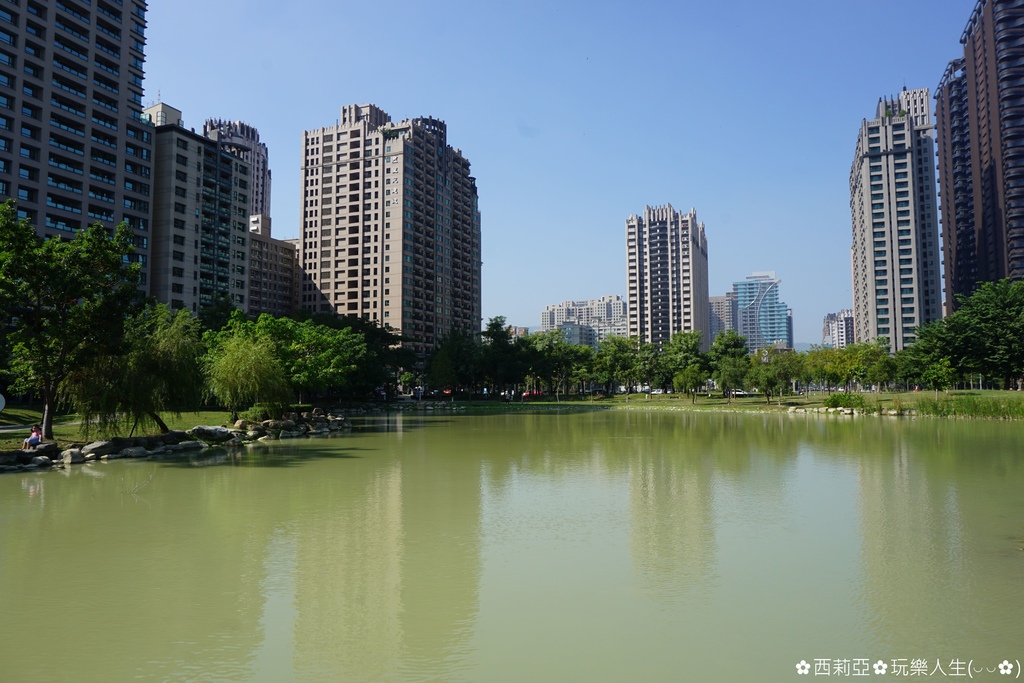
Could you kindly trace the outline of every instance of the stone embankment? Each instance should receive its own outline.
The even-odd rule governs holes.
[[[161,435],[140,437],[118,437],[84,444],[73,444],[62,450],[57,443],[43,443],[31,449],[0,452],[0,472],[20,472],[69,466],[99,460],[111,460],[127,458],[143,458],[171,455],[178,452],[215,447],[240,447],[257,442],[265,442],[283,439],[324,436],[351,429],[351,424],[345,415],[331,413],[325,414],[322,409],[316,409],[310,413],[286,414],[282,420],[269,420],[251,424],[241,419],[230,428],[222,426],[197,426],[185,432],[173,431]]]
[[[914,416],[917,414],[915,410],[897,410],[893,409],[876,411],[853,408],[845,408],[839,407],[835,408],[821,407],[811,408],[789,407],[787,412],[792,413],[810,413],[835,414],[855,416],[860,415],[899,416]]]

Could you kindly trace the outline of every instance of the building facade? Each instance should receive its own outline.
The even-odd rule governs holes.
[[[626,302],[618,295],[608,295],[597,299],[564,301],[559,304],[547,305],[541,315],[540,331],[546,331],[561,327],[564,322],[587,326],[593,330],[595,337],[595,344],[610,336],[626,336],[628,332],[626,312]]]
[[[852,232],[851,254],[856,342],[888,338],[891,351],[900,351],[916,339],[916,328],[941,317],[938,231],[934,161],[935,152],[929,93],[928,89],[904,90],[896,97],[879,99],[874,120],[863,120],[858,136],[850,177]]]
[[[272,238],[270,213],[271,193],[271,174],[268,148],[260,139],[259,132],[255,127],[243,122],[218,119],[206,119],[201,134],[249,165],[249,178],[238,178],[235,182],[238,192],[249,198],[249,245],[248,286],[246,305],[242,307],[251,316],[267,313],[277,316],[290,315],[295,312],[295,284],[298,259],[295,243]]]
[[[202,132],[205,137],[219,141],[235,155],[248,163],[251,170],[250,180],[246,189],[250,202],[249,214],[253,216],[271,216],[270,206],[271,202],[271,171],[269,165],[269,153],[266,144],[261,142],[258,130],[254,127],[241,121],[230,121],[218,119],[207,119],[203,126]]]
[[[432,118],[415,118],[393,123],[387,113],[372,104],[343,106],[338,124],[303,132],[303,206],[300,259],[303,275],[300,291],[300,306],[312,312],[329,312],[372,320],[400,331],[414,351],[425,355],[452,329],[479,330],[481,319],[481,234],[476,181],[470,174],[470,163],[460,150],[448,144],[446,123]]]
[[[247,313],[252,316],[268,313],[278,317],[292,315],[295,311],[295,287],[298,258],[296,242],[276,239],[271,236],[271,219],[267,216],[252,215],[249,220],[249,284]]]
[[[142,267],[141,287],[148,289],[151,247],[153,129],[142,117],[147,2],[140,0],[117,2],[28,0],[19,3],[5,2],[0,9],[0,199],[17,199],[19,216],[33,222],[39,235],[69,239],[80,228],[97,221],[111,228],[124,220],[134,231],[135,259]]]
[[[628,334],[647,342],[660,345],[677,332],[702,331],[702,350],[707,351],[710,347],[708,296],[707,243],[704,224],[697,221],[695,209],[684,215],[668,204],[660,207],[646,206],[643,215],[631,215],[626,222],[628,300]]]
[[[735,308],[735,328],[738,334],[746,338],[747,349],[752,352],[771,346],[784,346],[792,349],[792,343],[787,305],[780,300],[780,288],[781,282],[773,271],[754,272],[743,281],[734,283],[732,292]]]
[[[184,126],[181,111],[160,102],[144,111],[155,126],[156,148],[153,179],[154,199],[150,294],[160,301],[195,312],[223,295],[244,312],[248,304],[249,234],[249,199],[246,190],[251,173],[248,163],[234,155],[230,147],[192,131]]]
[[[829,313],[823,318],[822,344],[837,348],[844,348],[848,345],[854,343],[854,314],[852,309],[844,309],[836,313]]]
[[[935,98],[945,284],[945,311],[952,312],[956,305],[955,296],[971,294],[979,282],[1024,277],[1024,121],[1019,87],[1024,75],[1024,4],[1018,0],[979,0],[962,35],[963,56],[950,62],[939,84]]]
[[[724,296],[709,296],[709,336],[712,343],[717,336],[726,330],[736,330],[736,312],[735,297],[732,292],[727,292]]]
[[[582,345],[591,347],[596,349],[599,343],[596,331],[591,325],[582,324],[570,321],[563,321],[555,328],[561,331],[566,342],[573,345]]]

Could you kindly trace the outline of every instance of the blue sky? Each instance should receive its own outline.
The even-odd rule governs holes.
[[[609,2],[387,2],[231,0],[150,2],[145,103],[159,100],[183,110],[186,125],[199,129],[207,117],[242,119],[258,128],[271,153],[273,235],[286,239],[299,234],[301,131],[335,123],[342,104],[374,102],[396,119],[430,115],[447,121],[450,143],[469,157],[479,190],[482,219],[484,319],[503,314],[511,324],[535,327],[545,304],[625,293],[625,219],[648,204],[695,208],[708,233],[710,294],[721,294],[753,271],[774,270],[782,281],[781,296],[794,310],[796,342],[820,342],[823,315],[851,305],[849,171],[860,119],[873,116],[878,98],[906,88],[936,87],[948,61],[961,54],[959,39],[975,0],[877,0]]]

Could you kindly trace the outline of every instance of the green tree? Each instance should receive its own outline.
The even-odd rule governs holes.
[[[177,414],[186,409],[198,409],[203,399],[205,384],[201,364],[204,348],[201,339],[199,321],[184,309],[173,315],[165,304],[149,305],[125,321],[123,342],[117,352],[93,356],[88,364],[74,370],[68,377],[65,392],[88,433],[93,426],[103,433],[117,433],[128,425],[132,434],[140,423],[151,423],[165,433],[169,430],[159,413],[169,411]]]
[[[733,329],[722,331],[714,340],[708,355],[708,359],[712,376],[719,385],[731,403],[733,389],[741,388],[749,367],[749,354],[746,348],[746,338],[741,336]]]
[[[664,373],[662,360],[662,356],[654,345],[646,342],[638,342],[635,353],[635,359],[634,363],[636,379],[650,389]]]
[[[723,388],[730,404],[735,390],[745,386],[745,380],[749,372],[752,362],[752,356],[735,357],[727,356],[718,361],[718,369],[716,373],[716,379]]]
[[[53,420],[66,380],[75,369],[87,366],[93,357],[114,351],[121,341],[124,320],[137,298],[138,266],[128,262],[133,251],[131,231],[122,223],[111,233],[98,222],[78,231],[73,239],[41,239],[29,222],[16,220],[14,203],[9,201],[0,206],[0,292],[8,314],[14,315],[14,328],[9,337],[11,344],[11,371],[18,389],[37,392],[43,399],[43,438],[53,439]]]
[[[239,408],[257,403],[272,404],[286,404],[292,395],[272,341],[267,337],[253,339],[241,332],[229,336],[208,352],[205,360],[207,377],[211,391],[230,411],[232,421],[237,421]]]
[[[297,322],[310,322],[335,330],[348,330],[362,337],[366,348],[355,365],[355,372],[347,374],[342,390],[344,394],[355,397],[370,395],[376,388],[384,386],[390,395],[394,390],[394,384],[403,370],[412,370],[415,374],[423,367],[413,350],[402,343],[405,339],[392,328],[380,325],[377,321],[369,320],[356,316],[339,316],[332,313],[312,313],[300,309],[291,319]]]
[[[761,390],[764,394],[767,402],[777,395],[780,406],[782,395],[790,385],[803,371],[803,359],[800,354],[785,350],[767,347],[754,354],[751,363],[747,382]]]
[[[556,402],[560,400],[560,393],[567,392],[577,366],[586,362],[592,353],[590,347],[567,343],[563,331],[556,329],[534,334],[528,336],[528,343],[537,353],[533,362],[533,371],[544,377],[556,398]]]
[[[601,342],[595,360],[597,369],[613,394],[620,384],[625,384],[628,402],[628,395],[634,381],[636,373],[636,364],[639,347],[639,341],[634,337],[625,337],[611,336]]]
[[[948,357],[941,357],[926,366],[921,375],[921,380],[929,387],[933,388],[937,398],[939,389],[948,389],[954,382],[956,378],[956,374]]]
[[[889,357],[889,344],[888,339],[883,337],[873,342],[865,342],[848,345],[842,352],[843,367],[848,384],[855,382],[862,386],[874,384],[883,381],[889,381],[891,373],[891,367],[888,361]]]
[[[575,357],[570,375],[570,380],[581,394],[593,388],[594,383],[600,382],[600,375],[595,368],[595,351],[591,346],[575,346],[573,352]]]
[[[958,310],[944,322],[944,330],[947,334],[943,345],[952,367],[980,372],[989,377],[999,379],[1004,387],[1019,386],[1024,372],[1024,281],[983,282],[969,297],[958,297]],[[969,356],[971,363],[957,362],[957,356]]]
[[[899,352],[896,357],[896,376],[908,385],[923,385],[932,387],[937,378],[944,378],[947,371],[957,374],[955,364],[950,360],[952,353],[951,346],[959,342],[949,334],[949,327],[945,319],[924,325],[917,329],[917,341]],[[933,367],[939,367],[939,375],[931,371]]]
[[[400,374],[399,380],[404,391],[409,391],[416,383],[416,375],[410,371],[405,371]]]
[[[455,390],[473,385],[479,373],[480,346],[473,335],[461,329],[455,329],[445,336],[427,359],[426,383],[434,388],[447,388]]]
[[[806,355],[805,362],[805,369],[808,376],[821,387],[824,387],[829,395],[833,386],[843,381],[842,361],[841,360],[842,350],[830,347],[820,346],[813,346]]]
[[[335,329],[309,320],[300,322],[287,318],[280,318],[263,313],[252,326],[252,332],[256,338],[268,338],[272,341],[275,351],[290,387],[302,404],[312,395],[319,393],[336,393],[342,390],[356,373],[367,352],[365,337],[349,328]]]
[[[706,384],[710,375],[707,366],[699,363],[694,363],[685,367],[674,375],[673,380],[673,386],[676,392],[687,392],[691,393],[693,403],[695,404],[698,390]]]
[[[530,362],[528,346],[523,339],[514,340],[503,316],[491,317],[481,335],[480,365],[484,378],[489,381],[495,390],[502,391],[523,382],[528,373]]]
[[[692,366],[698,366],[703,371],[707,371],[709,377],[711,368],[708,356],[701,351],[702,332],[698,330],[687,332],[676,332],[662,348],[663,363],[667,371],[668,376],[674,381],[675,375]],[[744,349],[743,355],[747,354]]]

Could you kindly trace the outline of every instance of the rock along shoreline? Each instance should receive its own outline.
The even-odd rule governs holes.
[[[199,425],[186,431],[171,431],[161,435],[130,437],[115,437],[83,444],[73,444],[63,449],[55,442],[42,443],[34,448],[0,452],[0,473],[12,473],[66,468],[72,465],[121,459],[137,459],[169,455],[186,451],[199,451],[210,448],[239,448],[255,443],[309,437],[318,437],[351,430],[352,426],[347,416],[339,411],[325,412],[318,408],[310,412],[286,414],[282,420],[266,420],[255,424],[240,419],[233,427]]]

